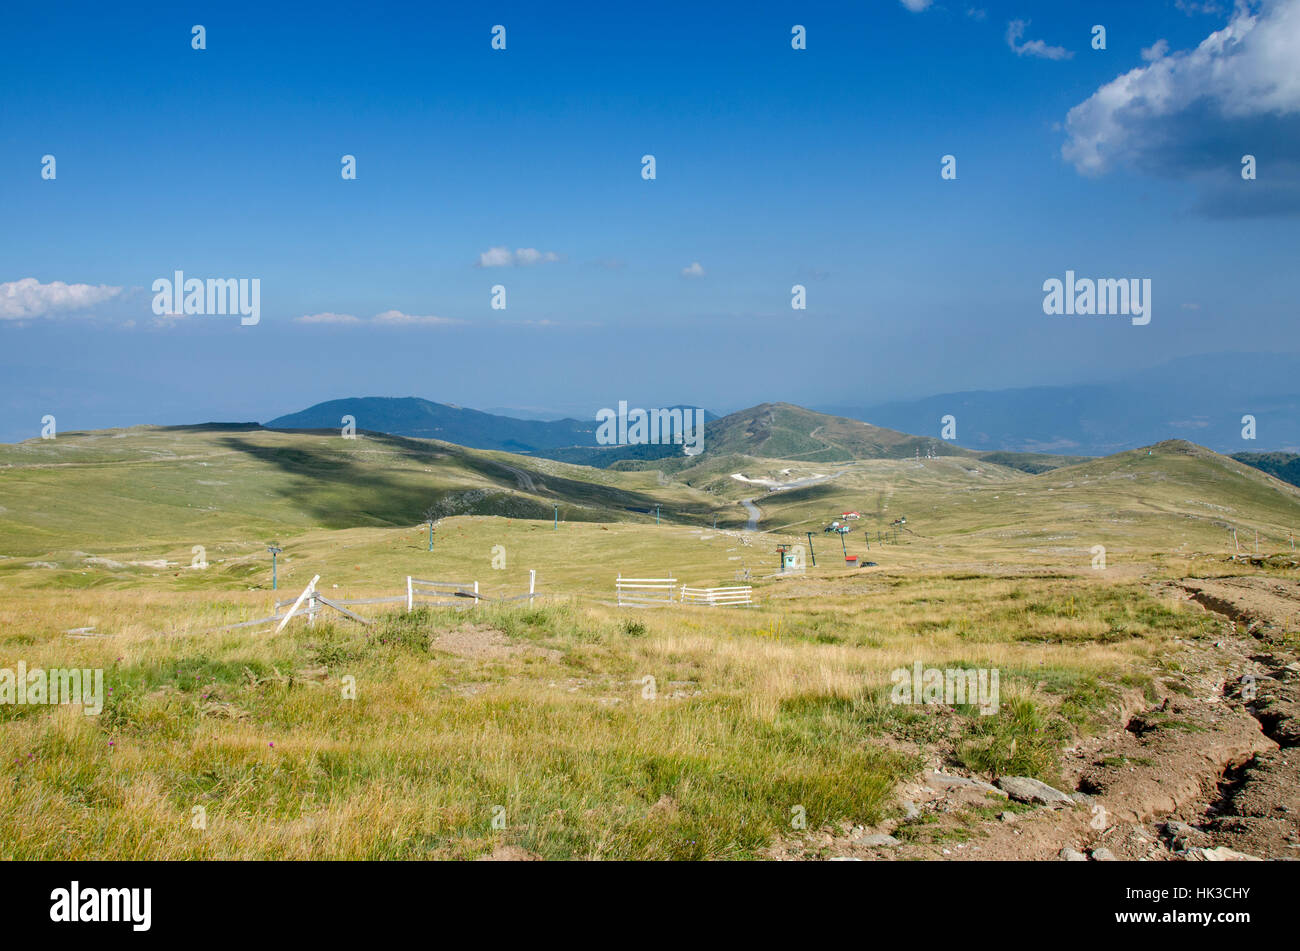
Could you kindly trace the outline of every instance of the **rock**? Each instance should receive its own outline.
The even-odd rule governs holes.
[[[1169,820],[1161,824],[1161,828],[1167,837],[1189,837],[1200,834],[1199,830],[1185,823],[1175,820]]]
[[[1175,851],[1185,851],[1193,847],[1195,842],[1205,840],[1205,834],[1200,830],[1188,824],[1173,819],[1160,824],[1162,833],[1168,840],[1169,847]]]
[[[1262,859],[1229,848],[1225,846],[1207,849],[1199,848],[1189,849],[1187,853],[1188,860],[1197,861],[1263,861]]]
[[[899,840],[890,835],[882,834],[870,834],[858,838],[852,841],[854,845],[862,847],[895,847],[901,844]]]
[[[939,789],[949,789],[956,788],[973,789],[998,795],[1003,795],[1002,791],[990,784],[976,779],[934,772],[925,774],[925,781],[928,786]]]
[[[1117,861],[1116,856],[1108,849],[1103,847],[1093,849],[1090,854],[1093,861]]]
[[[1005,823],[1013,823],[1019,821],[1019,817],[1016,813],[1008,811],[1004,811],[998,814],[998,819]]]
[[[857,862],[864,861],[864,859],[858,857],[842,856],[829,857],[828,861],[835,862]]]
[[[916,818],[921,814],[919,809],[911,800],[903,800],[899,803],[904,810],[906,819],[912,819]]]
[[[1060,858],[1066,861],[1087,861],[1087,857],[1082,853],[1068,847],[1062,849],[1059,854]]]
[[[1045,804],[1062,803],[1073,804],[1074,800],[1068,795],[1040,781],[1026,777],[1001,777],[996,784],[1013,799],[1019,802]]]

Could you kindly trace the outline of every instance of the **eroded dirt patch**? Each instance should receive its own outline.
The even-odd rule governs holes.
[[[520,656],[534,656],[550,660],[557,660],[562,656],[560,651],[516,642],[500,631],[488,625],[478,624],[465,624],[451,631],[441,633],[431,640],[432,649],[467,659],[484,660],[500,660]]]
[[[1062,789],[1072,801],[1038,806],[1010,803],[991,783],[993,776],[974,776],[955,767],[951,750],[938,749],[933,768],[899,789],[896,813],[876,827],[826,827],[781,841],[769,854],[777,859],[885,860],[911,858],[950,860],[1050,859],[1227,861],[1256,857],[1272,859],[1300,859],[1300,696],[1300,664],[1292,650],[1300,623],[1300,582],[1268,577],[1235,577],[1222,579],[1185,579],[1167,589],[1223,617],[1222,635],[1216,639],[1177,638],[1163,669],[1155,670],[1155,702],[1134,692],[1122,702],[1113,728],[1061,753]]]

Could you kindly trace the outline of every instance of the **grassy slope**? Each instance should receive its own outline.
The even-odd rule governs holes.
[[[432,504],[440,516],[480,512],[546,519],[558,503],[562,519],[607,520],[646,517],[658,502],[683,516],[703,517],[713,507],[710,498],[685,486],[663,485],[657,473],[613,473],[509,454],[470,450],[438,442],[368,434],[349,441],[338,436],[205,427],[190,429],[141,427],[129,430],[61,434],[56,441],[34,441],[0,448],[0,555],[19,556],[83,549],[102,555],[120,551],[176,559],[193,545],[259,544],[313,529],[417,524]]]
[[[1234,459],[1258,469],[1293,485],[1300,485],[1300,454],[1285,452],[1267,452],[1261,453],[1239,452],[1232,455]]]
[[[1214,636],[1213,623],[1178,603],[1160,600],[1130,568],[1198,549],[1224,551],[1228,523],[1258,529],[1275,549],[1300,514],[1300,492],[1250,468],[1178,442],[1035,476],[972,458],[860,461],[838,465],[739,459],[757,476],[792,468],[843,473],[828,484],[760,497],[768,523],[791,533],[750,535],[629,516],[614,506],[659,497],[686,506],[733,503],[749,490],[701,462],[697,488],[661,484],[657,474],[599,472],[409,441],[203,430],[90,434],[6,449],[0,539],[13,558],[0,564],[0,666],[103,666],[114,695],[101,718],[68,708],[0,707],[0,734],[11,755],[0,761],[0,857],[439,857],[480,855],[509,842],[548,856],[744,858],[789,829],[791,808],[804,806],[810,829],[841,821],[872,823],[888,809],[892,783],[918,768],[917,752],[949,744],[958,767],[1052,777],[1057,747],[1091,727],[1119,691],[1148,683],[1170,637]],[[271,599],[261,536],[271,530],[284,541],[283,596],[320,573],[322,591],[348,598],[398,594],[404,575],[474,581],[489,595],[522,592],[534,567],[546,605],[406,616],[365,608],[381,627],[295,625],[278,638],[258,629],[204,634],[218,625],[269,613]],[[869,552],[882,568],[846,574],[828,536],[815,535],[820,564],[801,579],[764,578],[776,546],[848,506],[861,510],[872,528],[905,513],[915,534]],[[913,663],[1000,667],[1007,717],[982,718],[966,710],[895,708],[882,700],[890,669]],[[573,512],[625,519],[606,523],[460,515],[442,522],[433,553],[407,509],[430,493],[501,489],[496,499],[537,506],[542,490],[521,491],[515,469],[540,474],[549,492],[589,490]],[[609,605],[614,575],[672,573],[687,582],[725,583],[747,567],[756,580],[759,608],[622,611]],[[530,650],[464,659],[432,645],[435,638],[470,621],[495,628]],[[209,540],[209,569],[92,564],[71,551],[159,553],[187,565],[191,539]],[[1093,543],[1111,550],[1106,572],[1088,568]],[[93,624],[104,637],[77,641],[62,632]],[[28,567],[29,555],[54,551],[55,568]],[[341,699],[342,678],[356,677],[358,700]],[[196,804],[208,810],[207,831],[190,827]],[[327,679],[293,678],[282,675],[323,666]],[[505,806],[506,830],[490,827],[495,805]],[[848,537],[849,550],[866,554],[861,529]],[[656,700],[643,697],[644,677],[655,677]],[[496,545],[508,556],[504,570],[491,567]]]

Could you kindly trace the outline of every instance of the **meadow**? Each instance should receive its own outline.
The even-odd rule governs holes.
[[[309,435],[129,430],[125,437],[5,447],[0,546],[0,666],[103,668],[109,694],[99,717],[72,706],[0,706],[0,858],[461,858],[758,859],[804,828],[870,827],[899,814],[898,788],[925,769],[1059,781],[1061,750],[1113,724],[1133,695],[1154,697],[1177,672],[1171,642],[1215,638],[1215,621],[1160,588],[1161,579],[1235,573],[1229,525],[1281,552],[1300,507],[1296,490],[1214,454],[1174,444],[1036,475],[965,458],[834,463],[816,471],[843,471],[830,483],[758,498],[766,531],[746,532],[737,499],[754,493],[721,470],[667,479],[655,471],[608,472],[410,440],[339,447]],[[295,596],[314,575],[327,598],[403,595],[406,576],[474,582],[492,599],[524,592],[535,569],[538,599],[455,610],[358,605],[369,627],[335,616],[285,627],[221,628],[270,614],[273,599]],[[901,706],[888,702],[891,670],[923,664],[1001,670],[1001,713],[990,717],[969,706]],[[612,585],[618,572],[707,584],[753,584],[754,608],[617,608]],[[432,485],[498,511],[440,515],[431,552],[416,503],[428,504]],[[850,507],[865,517],[844,545],[876,567],[847,569],[838,537],[819,532],[827,517]],[[806,544],[811,531],[818,565],[797,576],[777,575],[777,543]],[[808,466],[794,460],[748,460],[747,476]],[[283,546],[275,593],[265,544]],[[876,538],[905,513],[908,527],[887,545]],[[208,567],[191,567],[194,545],[204,545]],[[1295,569],[1262,569],[1293,582]],[[654,523],[653,499],[669,514]]]

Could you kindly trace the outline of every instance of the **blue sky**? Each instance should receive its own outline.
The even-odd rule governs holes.
[[[265,5],[10,5],[3,14],[0,113],[0,440],[36,437],[47,412],[65,429],[214,420],[264,420],[334,397],[406,394],[481,408],[521,407],[589,415],[602,406],[698,403],[721,413],[766,400],[859,405],[952,390],[1108,379],[1185,354],[1297,349],[1294,282],[1300,190],[1300,1],[1111,3],[873,0],[864,3],[732,4],[476,4],[458,12],[429,5],[323,4],[292,14]],[[1044,316],[1042,282],[1070,269],[1087,276],[1152,279],[1152,323]],[[188,277],[261,279],[261,321],[252,327],[226,316],[155,317],[150,285],[180,268]],[[1241,180],[1240,157],[1257,155],[1259,179]],[[807,310],[790,309],[794,283],[807,286]],[[957,180],[939,177],[944,154],[957,157]],[[356,156],[357,180],[341,179],[342,155]],[[794,24],[807,27],[807,50],[790,48]],[[655,155],[657,179],[642,180],[641,155]],[[490,49],[493,25],[506,26],[506,50]],[[494,284],[507,287],[505,311],[489,306]],[[1106,26],[1106,50],[1091,49],[1093,24]],[[192,25],[206,27],[206,50],[191,49]],[[55,155],[57,178],[41,178],[44,155]]]

